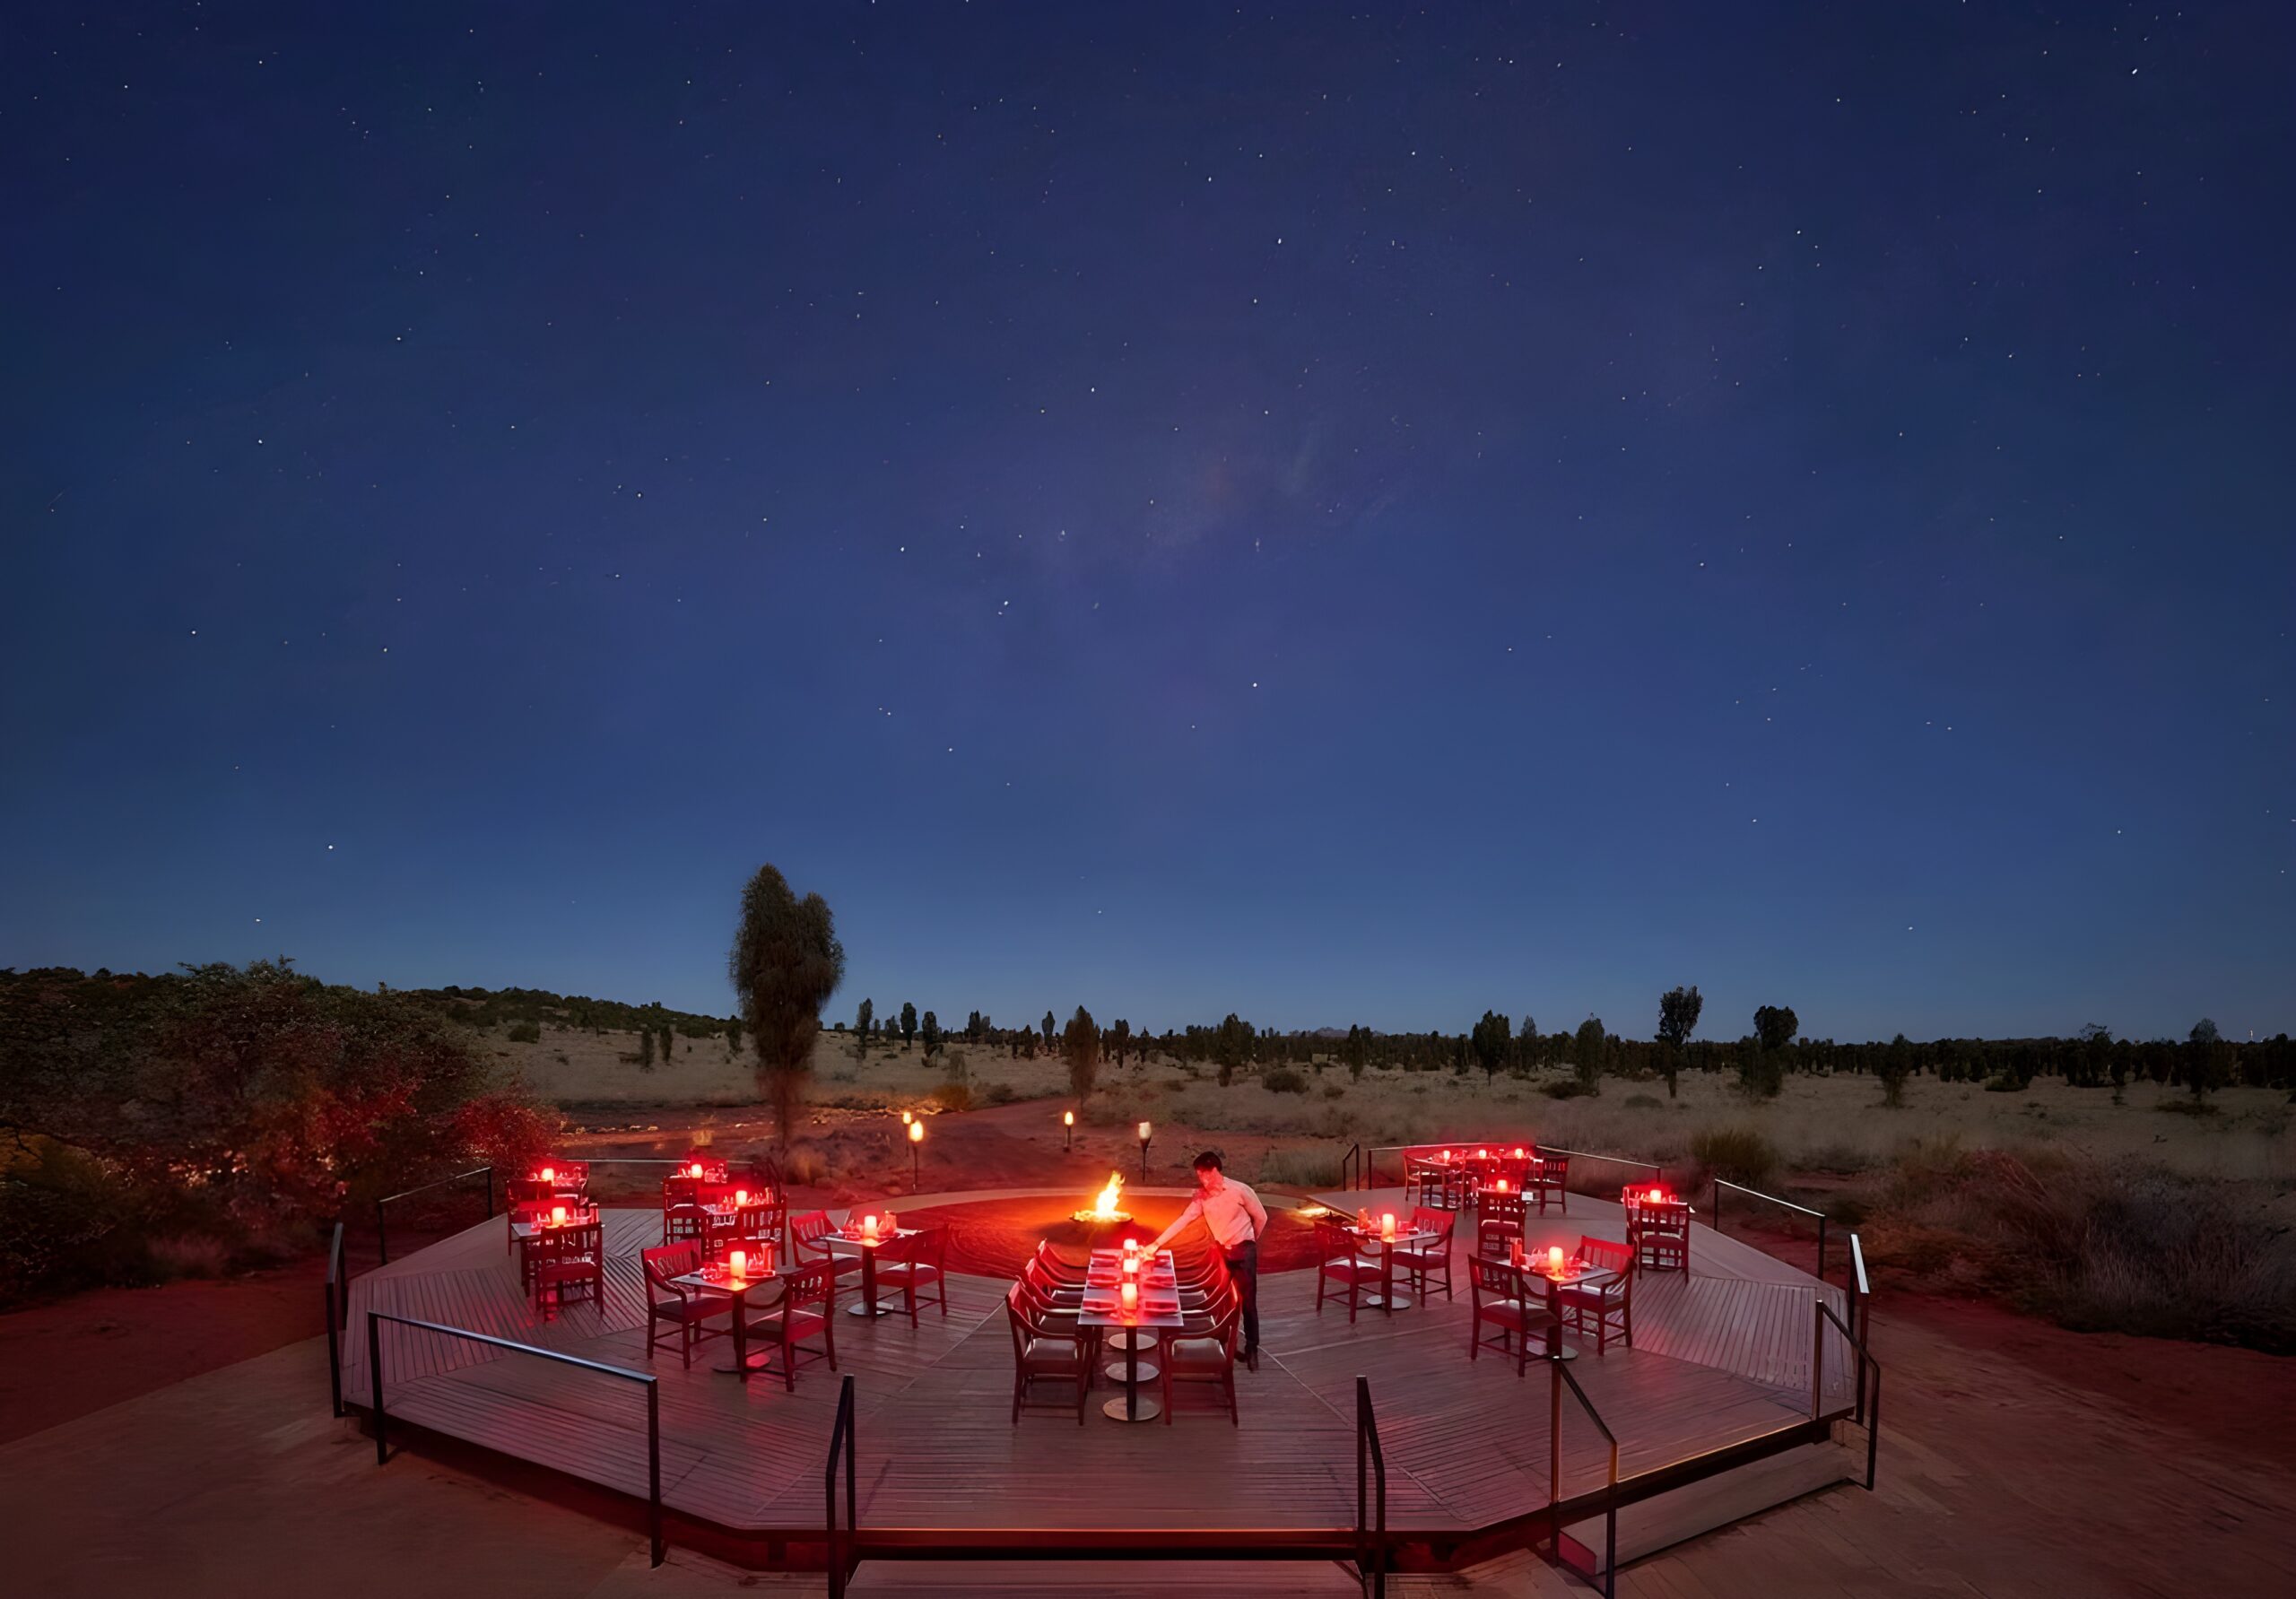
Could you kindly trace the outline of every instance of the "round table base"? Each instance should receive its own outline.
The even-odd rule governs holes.
[[[1412,1308],[1414,1301],[1407,1295],[1397,1293],[1390,1296],[1370,1295],[1362,1301],[1365,1308],[1382,1309],[1407,1309]]]
[[[1137,1401],[1135,1408],[1127,1412],[1127,1400],[1121,1397],[1111,1399],[1103,1403],[1102,1412],[1104,1415],[1118,1421],[1144,1422],[1157,1420],[1161,1414],[1161,1403],[1143,1395]]]
[[[1566,1343],[1560,1346],[1559,1350],[1548,1353],[1544,1358],[1554,1359],[1567,1361],[1579,1359],[1579,1351],[1574,1347]]]
[[[1127,1369],[1126,1361],[1118,1360],[1108,1363],[1103,1369],[1104,1374],[1110,1381],[1121,1386],[1126,1383]],[[1134,1368],[1137,1381],[1144,1384],[1156,1380],[1160,1375],[1160,1368],[1147,1361],[1138,1360]]]
[[[874,1310],[865,1299],[857,1299],[844,1308],[845,1313],[851,1317],[863,1317],[897,1314],[899,1307],[881,1298]]]
[[[1104,1347],[1120,1351],[1127,1348],[1144,1351],[1154,1347],[1157,1340],[1153,1334],[1139,1331],[1112,1330],[1104,1334]]]

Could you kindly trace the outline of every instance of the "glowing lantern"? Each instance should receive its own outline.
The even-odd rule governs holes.
[[[1120,1287],[1120,1299],[1123,1308],[1127,1315],[1136,1312],[1139,1297],[1139,1290],[1136,1282],[1126,1281]]]
[[[748,1192],[744,1187],[737,1187],[735,1192],[735,1202],[737,1208],[747,1204]]]
[[[911,1121],[909,1125],[908,1137],[913,1143],[921,1142],[925,1135],[925,1126],[921,1121]]]
[[[1150,1121],[1143,1120],[1138,1124],[1137,1134],[1139,1140],[1144,1143],[1150,1142],[1152,1134],[1152,1125]]]
[[[1648,1198],[1651,1203],[1662,1203],[1664,1196],[1662,1188],[1654,1186],[1648,1192]]]
[[[1561,1246],[1551,1246],[1547,1253],[1547,1262],[1549,1272],[1559,1273],[1563,1269],[1564,1253]]]
[[[552,1207],[552,1218],[553,1225],[562,1225],[567,1221],[568,1209],[564,1204],[557,1204]]]
[[[1489,1157],[1489,1151],[1487,1148],[1477,1148],[1477,1159],[1486,1160]]]
[[[1514,1159],[1522,1159],[1526,1157],[1526,1152],[1524,1147],[1517,1146],[1513,1151]]]
[[[545,1166],[541,1169],[540,1175],[540,1180],[545,1183],[554,1182],[554,1169],[549,1166]]]
[[[1127,1237],[1123,1243],[1123,1248],[1127,1263],[1136,1262],[1141,1247],[1140,1240],[1136,1238]]]
[[[1122,1272],[1127,1280],[1136,1278],[1139,1271],[1140,1258],[1136,1253],[1127,1253],[1121,1264]]]
[[[879,1230],[879,1219],[874,1213],[866,1215],[863,1219],[863,1236],[865,1240],[872,1242],[877,1240]]]
[[[1495,1192],[1504,1195],[1508,1190],[1508,1183],[1504,1178],[1495,1179],[1494,1186]]]
[[[904,1109],[900,1114],[900,1118],[904,1125],[913,1125],[913,1116],[909,1110]]]
[[[690,1165],[689,1175],[695,1178],[700,1178],[703,1173],[702,1166],[697,1161]]]
[[[1391,1212],[1382,1212],[1380,1229],[1382,1240],[1392,1242],[1396,1237],[1396,1216]]]
[[[736,1248],[730,1251],[728,1256],[728,1267],[730,1274],[734,1279],[739,1280],[745,1275],[746,1258],[745,1250]]]

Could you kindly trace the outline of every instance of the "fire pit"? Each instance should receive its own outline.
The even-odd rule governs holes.
[[[1119,1224],[1132,1220],[1129,1212],[1118,1208],[1123,1186],[1121,1175],[1113,1171],[1109,1182],[1099,1194],[1092,1207],[1072,1212],[1071,1220],[1081,1223],[1109,1225]]]

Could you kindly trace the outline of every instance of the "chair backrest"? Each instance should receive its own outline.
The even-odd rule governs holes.
[[[700,1264],[700,1250],[691,1242],[643,1248],[640,1253],[649,1304],[660,1302],[657,1291],[682,1299],[684,1292],[674,1285],[671,1279],[695,1270]]]
[[[836,1275],[834,1263],[829,1260],[819,1260],[782,1273],[780,1279],[784,1285],[779,1305],[786,1309],[796,1310],[813,1306],[823,1306],[825,1314],[831,1304],[835,1288]]]
[[[826,1211],[816,1210],[790,1220],[788,1223],[789,1235],[793,1247],[816,1245],[834,1230],[831,1221]]]
[[[1031,1299],[1039,1303],[1049,1303],[1057,1289],[1065,1286],[1051,1275],[1039,1259],[1031,1258],[1024,1265],[1016,1285],[1028,1290]]]
[[[1500,1193],[1487,1189],[1481,1195],[1479,1217],[1480,1221],[1520,1224],[1524,1212],[1524,1198],[1520,1191],[1510,1186],[1509,1192]]]
[[[1622,1276],[1631,1276],[1634,1268],[1635,1254],[1626,1244],[1582,1236],[1578,1246],[1578,1257],[1589,1265],[1619,1273]]]
[[[927,1264],[938,1270],[945,1271],[948,1233],[946,1225],[935,1225],[919,1230],[910,1238],[896,1241],[894,1247],[899,1252],[895,1258]]]
[[[735,1225],[735,1231],[746,1238],[761,1238],[779,1235],[785,1224],[786,1212],[782,1206],[770,1201],[760,1201],[737,1206]]]
[[[665,1216],[665,1236],[671,1242],[706,1238],[709,1229],[709,1219],[706,1213],[697,1204],[681,1204],[668,1207]]]
[[[1470,1277],[1475,1302],[1479,1304],[1485,1299],[1513,1300],[1526,1297],[1523,1273],[1504,1261],[1477,1256],[1469,1260]]]
[[[1361,1247],[1355,1234],[1331,1221],[1319,1221],[1315,1223],[1318,1256],[1326,1262],[1356,1257]]]

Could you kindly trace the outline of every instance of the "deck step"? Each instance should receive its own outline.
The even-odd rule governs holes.
[[[1167,1599],[1174,1593],[1215,1594],[1246,1599],[1360,1599],[1361,1591],[1352,1569],[1313,1561],[1161,1561],[1152,1563],[1040,1560],[952,1560],[948,1561],[864,1561],[847,1589],[856,1599],[876,1595],[948,1595],[968,1599],[1041,1599],[1087,1594],[1097,1599]]]
[[[1829,1441],[1805,1445],[1624,1507],[1618,1514],[1617,1560],[1622,1566],[1813,1491],[1856,1478],[1863,1461],[1844,1445]],[[1600,1575],[1605,1544],[1605,1522],[1598,1517],[1566,1525],[1565,1563],[1584,1575]]]

